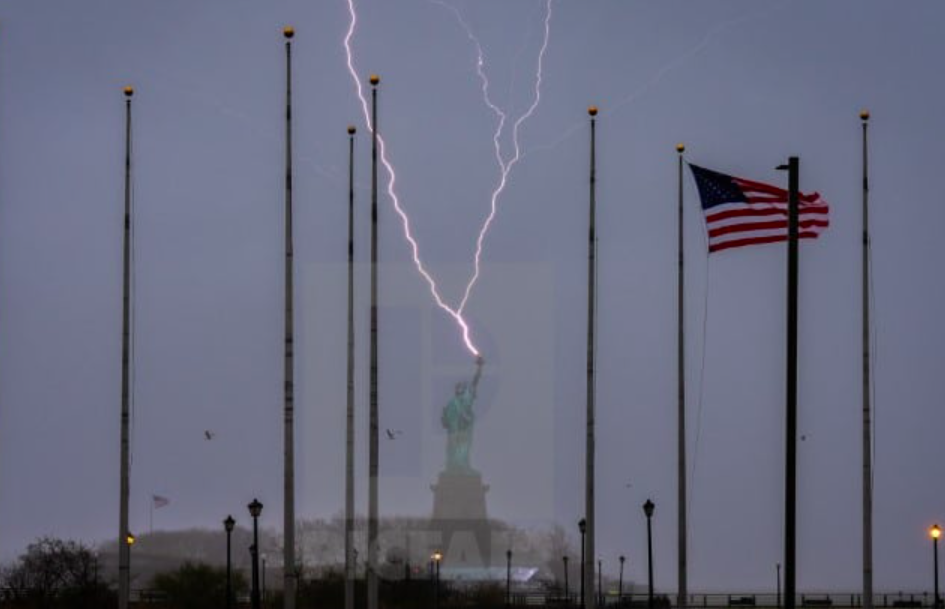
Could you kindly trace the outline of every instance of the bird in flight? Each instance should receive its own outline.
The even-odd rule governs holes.
[[[209,430],[205,430],[204,433],[205,439],[209,441],[213,439],[216,434],[214,434],[216,433]]]
[[[388,439],[393,440],[397,438],[398,436],[402,434],[402,430],[394,430],[387,428],[386,432]]]

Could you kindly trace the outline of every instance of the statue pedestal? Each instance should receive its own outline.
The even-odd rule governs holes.
[[[433,520],[442,520],[459,519],[464,520],[487,520],[486,499],[486,493],[489,489],[488,485],[483,484],[481,474],[473,470],[468,473],[458,473],[440,472],[437,483],[431,486],[434,496]]]
[[[437,483],[430,486],[435,496],[431,526],[439,535],[441,542],[440,548],[444,555],[444,566],[463,568],[480,568],[489,566],[491,554],[491,533],[486,506],[486,493],[489,489],[488,485],[483,484],[481,474],[473,470],[469,472],[443,472],[439,474]]]

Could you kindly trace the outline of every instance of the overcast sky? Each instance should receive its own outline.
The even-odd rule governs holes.
[[[940,78],[945,7],[941,2],[568,2],[554,1],[539,105],[520,130],[523,159],[513,170],[484,246],[482,275],[466,307],[473,334],[486,360],[472,461],[486,479],[490,514],[525,526],[574,525],[583,512],[588,104],[599,105],[599,230],[598,544],[607,572],[626,553],[631,579],[645,578],[644,499],[654,499],[656,584],[675,588],[675,302],[676,142],[685,142],[690,161],[737,176],[784,184],[775,166],[799,154],[802,190],[818,190],[831,205],[831,227],[802,247],[798,488],[798,589],[858,590],[860,584],[860,108],[871,109],[875,351],[875,579],[877,591],[926,590],[932,585],[927,526],[945,519],[941,392],[944,294],[942,274],[944,87]],[[171,500],[154,514],[155,528],[216,527],[229,512],[247,524],[246,502],[259,496],[265,526],[282,528],[282,379],[283,25],[294,25],[297,303],[297,516],[331,516],[343,508],[347,124],[357,125],[357,256],[367,260],[369,140],[342,44],[350,20],[346,1],[0,1],[0,559],[9,560],[43,533],[98,542],[118,533],[123,85],[134,85],[135,325],[132,529],[146,531],[152,493]],[[690,590],[772,589],[782,546],[785,247],[772,245],[707,255],[694,183],[686,175],[686,211],[690,506]],[[380,123],[422,258],[454,307],[469,277],[475,242],[499,174],[491,143],[496,118],[483,101],[471,40],[450,9],[429,0],[356,0],[360,20],[351,41],[358,75],[381,74]],[[455,381],[471,376],[474,365],[452,320],[435,307],[412,263],[399,220],[386,196],[381,201],[380,426],[404,431],[381,446],[381,514],[429,514],[446,441],[438,417]],[[532,104],[545,2],[444,1],[459,10],[481,43],[493,101],[515,118]],[[366,507],[367,271],[358,266],[358,509]]]

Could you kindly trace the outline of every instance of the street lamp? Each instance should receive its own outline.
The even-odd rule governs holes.
[[[235,521],[230,514],[223,522],[226,534],[226,598],[225,605],[226,609],[232,609],[231,563],[231,535],[235,525]]]
[[[252,561],[252,579],[251,602],[252,609],[261,609],[259,581],[259,560],[258,537],[258,519],[261,513],[263,506],[256,498],[247,506],[250,514],[253,520],[253,543],[250,548]]]
[[[131,548],[136,543],[136,538],[134,534],[129,531],[126,531],[125,542],[127,546],[128,558],[128,581],[130,582],[130,574]],[[130,593],[130,583],[129,584],[129,595]]]
[[[622,588],[624,568],[625,559],[626,560],[624,555],[619,555],[619,568],[618,591],[618,602],[622,601]]]
[[[655,508],[655,504],[648,498],[643,505],[643,510],[647,520],[647,545],[648,567],[648,608],[653,609],[654,605],[653,578],[652,539],[652,534],[651,521]]]
[[[929,530],[929,534],[933,541],[933,557],[934,579],[934,605],[936,609],[940,608],[938,568],[938,541],[941,534],[941,528],[935,523]]]
[[[580,606],[583,608],[585,604],[584,594],[585,582],[585,546],[586,524],[586,520],[583,518],[579,521],[578,525],[581,536],[581,558],[579,572],[580,570]]]
[[[439,599],[440,577],[440,563],[443,557],[442,553],[438,550],[435,550],[431,557],[433,561],[434,567],[435,588],[434,589],[434,609],[439,609]]]
[[[564,575],[564,591],[565,601],[567,605],[570,605],[569,586],[568,559],[568,555],[562,556]]]
[[[511,565],[512,553],[511,549],[506,550],[507,565],[506,598],[506,605],[509,606],[511,605]]]

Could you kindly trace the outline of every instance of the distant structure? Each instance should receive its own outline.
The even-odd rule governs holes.
[[[475,421],[474,405],[484,362],[481,356],[476,359],[476,371],[472,381],[457,383],[454,395],[442,411],[441,422],[448,433],[444,467],[432,489],[434,496],[431,530],[440,538],[439,549],[443,556],[443,570],[447,573],[466,573],[473,577],[478,572],[485,573],[492,563],[491,530],[486,504],[486,496],[489,486],[483,483],[481,474],[472,467],[470,459]]]
[[[477,473],[470,465],[470,454],[475,418],[473,407],[477,394],[478,384],[481,378],[482,368],[484,361],[480,355],[477,359],[477,370],[471,383],[461,382],[456,384],[454,396],[443,410],[441,421],[448,434],[446,453],[445,473],[456,475],[471,475]]]

